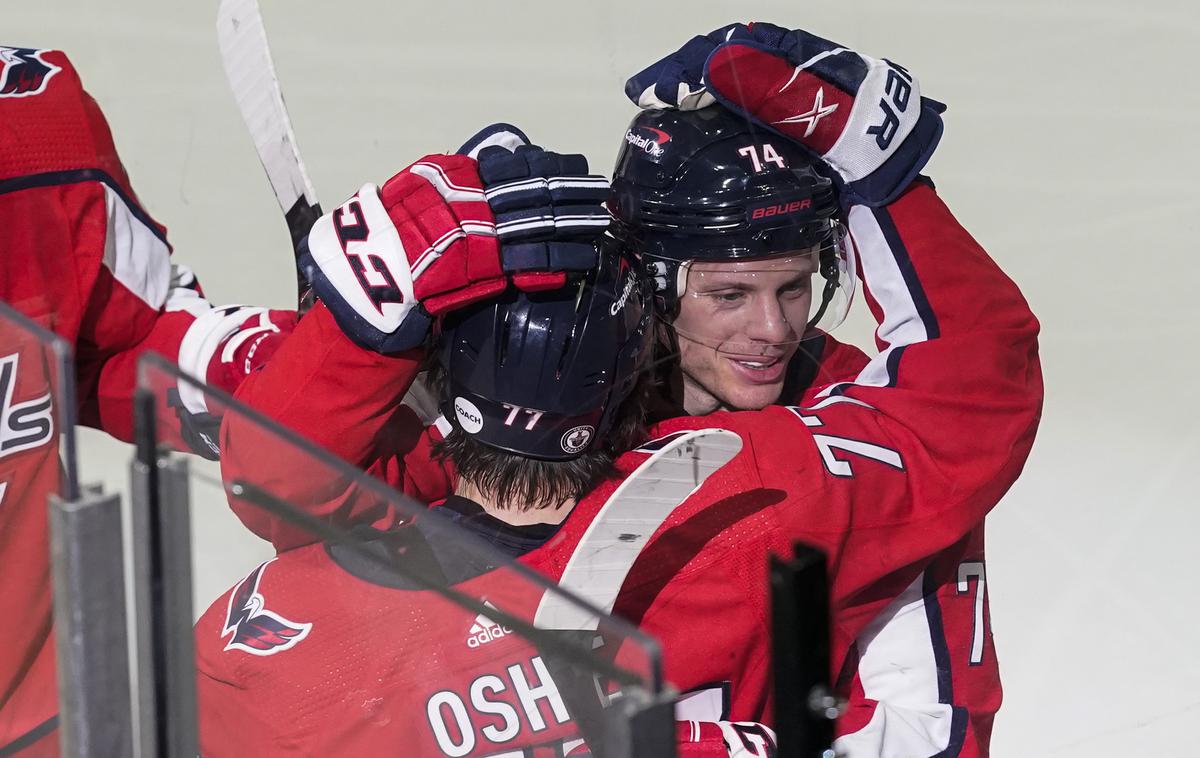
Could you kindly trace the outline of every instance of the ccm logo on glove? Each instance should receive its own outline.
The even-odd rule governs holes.
[[[333,212],[333,226],[343,252],[346,256],[352,272],[377,311],[381,314],[385,303],[404,303],[403,294],[394,277],[380,256],[372,253],[368,245],[355,244],[353,249],[349,248],[351,243],[365,243],[369,239],[370,229],[363,215],[361,204],[356,197],[348,201]]]

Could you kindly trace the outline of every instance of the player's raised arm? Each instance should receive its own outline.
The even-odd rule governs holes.
[[[128,441],[133,437],[132,399],[138,358],[150,349],[180,363],[185,371],[227,391],[233,391],[251,367],[269,355],[272,343],[292,328],[294,313],[236,306],[213,309],[188,269],[173,263],[165,229],[141,205],[119,156],[107,121],[97,102],[88,94],[68,57],[62,51],[0,47],[0,66],[12,90],[0,102],[4,139],[0,141],[0,266],[0,297],[27,315],[50,325],[75,346],[81,422]],[[255,345],[252,359],[238,346]]]
[[[314,283],[320,299],[266,368],[243,385],[237,398],[361,468],[376,471],[389,451],[380,451],[378,441],[385,425],[403,423],[414,446],[424,425],[412,414],[399,409],[401,400],[419,371],[438,296],[447,309],[499,292],[505,285],[499,270],[494,224],[481,189],[474,161],[464,156],[427,156],[394,176],[382,189],[370,184],[317,221],[303,247],[318,273]],[[321,483],[306,481],[302,465],[267,454],[256,438],[257,428],[230,417],[222,429],[223,474],[228,481],[250,472],[277,494],[295,494],[293,501],[309,503],[318,514],[344,521],[363,521],[384,529],[395,522],[396,513],[362,512],[352,493],[332,493],[315,501],[311,494]],[[234,500],[231,504],[247,526],[282,549],[309,538],[257,509]]]
[[[855,736],[838,744],[852,755],[933,755],[970,743],[984,750],[1000,691],[986,618],[981,521],[1018,475],[1030,449],[1040,413],[1042,389],[1036,339],[1038,324],[1018,290],[954,218],[928,182],[916,177],[941,135],[941,105],[921,98],[918,80],[897,63],[867,58],[829,40],[764,24],[734,24],[693,40],[632,78],[626,92],[640,105],[694,108],[714,101],[739,114],[762,141],[743,147],[754,172],[796,167],[778,144],[799,145],[825,163],[826,173],[838,182],[869,305],[878,321],[879,357],[836,379],[826,376],[794,408],[769,408],[764,413],[794,423],[786,438],[801,434],[801,444],[782,444],[769,434],[758,460],[798,487],[793,531],[826,548],[834,567],[835,657],[854,655],[842,673],[855,675],[850,711],[838,727]],[[756,339],[779,339],[765,326],[785,321],[765,311]],[[696,295],[735,300],[712,285]],[[937,624],[908,623],[926,612]],[[819,302],[819,287],[811,288],[811,303]]]
[[[503,292],[511,286],[527,291],[561,287],[567,271],[589,269],[597,255],[591,239],[608,225],[602,204],[609,186],[602,177],[589,176],[583,156],[553,154],[532,146],[516,128],[498,124],[482,131],[456,155],[427,155],[378,188],[370,185],[317,222],[304,245],[319,302],[267,367],[244,384],[237,397],[354,464],[417,497],[432,501],[450,493],[450,472],[432,459],[431,443],[436,438],[400,400],[421,367],[433,323],[442,315]],[[311,485],[281,461],[257,461],[252,433],[231,419],[224,428],[222,446],[227,479],[240,470],[254,469],[260,482],[269,462],[274,493],[301,492]],[[357,504],[333,495],[314,507],[319,515],[388,527],[396,514],[359,511]],[[254,509],[234,502],[234,508],[252,530],[283,548],[302,536]]]
[[[770,144],[786,138],[819,157],[839,184],[867,298],[878,323],[877,340],[881,353],[853,378],[824,388],[810,405],[798,410],[818,447],[828,475],[848,479],[876,471],[895,471],[902,486],[912,492],[898,512],[862,514],[885,525],[928,521],[931,542],[951,543],[979,520],[1015,478],[1029,450],[1040,413],[1042,389],[1037,350],[1038,324],[1017,287],[952,216],[926,179],[914,179],[941,137],[941,104],[921,97],[918,81],[903,67],[886,60],[875,60],[808,33],[757,23],[731,25],[694,40],[631,79],[626,92],[639,104],[690,107],[714,100],[764,129],[761,149],[746,151],[746,159],[769,171],[782,160]]]

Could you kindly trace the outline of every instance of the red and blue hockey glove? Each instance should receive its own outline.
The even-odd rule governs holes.
[[[732,24],[690,41],[681,48],[635,75],[626,83],[626,94],[641,107],[701,108],[716,101],[772,131],[794,140],[825,162],[838,178],[846,201],[874,206],[886,204],[902,192],[928,161],[941,137],[943,104],[921,96],[919,83],[906,69],[890,61],[873,59],[811,34],[757,22],[749,25]]]
[[[329,309],[344,333],[361,346],[384,354],[416,348],[424,342],[434,317],[497,294],[505,289],[508,282],[502,270],[494,219],[486,200],[476,161],[463,155],[429,155],[398,173],[380,188],[370,183],[341,205],[318,220],[302,245],[302,269],[311,271],[315,292]]]
[[[292,332],[297,324],[297,312],[236,305],[213,307],[205,300],[193,273],[187,266],[172,264],[172,279],[166,307],[168,314],[184,312],[195,317],[179,342],[177,360],[183,373],[206,384],[232,394],[246,377],[266,363]],[[206,392],[180,379],[176,388],[168,390],[168,405],[175,409],[182,439],[193,452],[211,460],[219,459],[218,432],[222,416],[209,411]]]
[[[530,145],[519,129],[503,124],[485,128],[455,155],[428,155],[394,176],[380,189],[369,183],[346,202],[317,221],[302,246],[301,270],[310,271],[314,290],[343,330],[357,345],[385,354],[416,348],[424,342],[435,317],[499,294],[511,283],[526,291],[556,288],[565,284],[567,272],[591,270],[597,255],[592,241],[607,229],[607,179],[588,175],[584,157],[551,153]]]
[[[506,124],[496,124],[485,128],[459,150],[477,158],[487,201],[495,216],[504,270],[511,275],[515,284],[525,290],[551,289],[563,286],[569,271],[588,271],[594,267],[597,255],[593,241],[607,230],[610,219],[605,203],[609,193],[609,183],[606,177],[589,174],[586,158],[582,155],[554,153],[533,145],[519,129]]]

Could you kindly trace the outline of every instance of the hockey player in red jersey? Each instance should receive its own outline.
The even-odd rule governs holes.
[[[774,127],[750,127],[737,151],[756,174],[782,160],[783,143],[793,140],[825,158],[849,207],[848,224],[864,260],[882,261],[867,282],[867,299],[880,321],[879,343],[884,352],[875,362],[825,335],[805,333],[807,315],[791,321],[792,336],[737,336],[742,343],[772,343],[769,352],[757,347],[734,368],[714,349],[721,334],[690,331],[697,365],[685,354],[675,401],[690,413],[705,413],[719,407],[741,409],[779,401],[810,407],[860,386],[888,386],[901,365],[911,365],[906,343],[936,338],[942,325],[912,262],[930,256],[932,248],[948,244],[983,255],[928,187],[910,183],[940,136],[939,105],[922,101],[912,76],[893,64],[867,59],[817,37],[760,24],[754,43],[736,44],[747,27],[729,28],[698,39],[629,82],[629,92],[643,105],[688,105],[713,100],[699,79],[713,50],[721,45],[719,82],[741,81],[758,100],[742,109],[755,125],[767,119]],[[924,572],[896,593],[858,638],[843,674],[851,710],[842,718],[840,748],[867,756],[886,752],[984,754],[1000,693],[987,609],[981,524],[958,542],[928,553]],[[377,453],[388,446],[356,442],[333,425],[305,423],[280,405],[270,383],[246,386],[243,397],[310,434],[327,446],[424,498],[436,497],[452,476],[444,468],[427,464],[429,433],[409,458]],[[997,499],[1020,470],[1035,427],[1042,391],[1035,357],[1030,356],[1021,399],[1030,423],[1015,444],[1004,437],[976,441],[961,454],[987,456],[989,444],[1011,452],[996,481]],[[632,124],[616,182],[620,187],[622,171],[664,155],[677,157],[681,142],[650,114]],[[381,418],[382,408],[395,407],[394,388],[364,381],[363,415]],[[771,277],[799,270],[740,265],[742,290],[750,300]],[[244,510],[246,524],[283,544],[289,540],[285,528]],[[816,58],[806,71],[777,61],[804,52]],[[343,518],[364,515],[381,526],[389,521],[386,513],[358,514],[344,509],[324,511]],[[720,243],[715,254],[689,271],[720,271]],[[680,265],[696,255],[664,256],[678,284]],[[796,112],[755,118],[755,108],[789,108]],[[788,364],[781,382],[764,360]],[[791,88],[788,97],[773,101],[764,95]],[[738,67],[729,61],[764,64],[762,70]],[[715,365],[720,372],[704,381],[701,370]],[[346,370],[362,368],[366,358],[344,363]],[[749,55],[756,45],[770,52],[760,59]],[[862,139],[850,139],[851,126],[862,127]],[[825,450],[834,460],[845,456],[834,447]],[[738,109],[734,95],[725,95],[726,104]],[[779,71],[788,76],[764,88]],[[759,225],[770,243],[771,225]],[[770,326],[771,317],[757,317],[760,325]],[[783,205],[763,201],[763,211]],[[819,369],[807,358],[821,356]],[[676,228],[684,245],[689,234]],[[830,101],[816,108],[818,95]],[[647,225],[644,217],[629,226]]]
[[[140,354],[151,349],[177,361],[190,373],[232,391],[253,364],[264,359],[294,324],[295,314],[240,307],[213,308],[205,299],[189,270],[171,264],[165,231],[140,205],[119,159],[103,115],[63,52],[17,47],[0,48],[0,299],[37,323],[66,339],[74,348],[79,420],[127,441],[132,437],[135,367]],[[57,490],[59,464],[53,429],[36,445],[0,446],[0,555],[5,567],[0,583],[0,618],[5,619],[0,664],[0,754],[49,755],[56,753],[55,716],[57,710],[45,494]],[[6,404],[44,395],[50,386],[40,355],[8,355],[12,345],[0,345],[0,357],[5,359]],[[193,399],[177,412],[191,421],[203,421],[205,409]],[[180,429],[196,444],[205,444],[203,423]]]
[[[780,144],[799,145],[821,160],[839,185],[849,227],[865,269],[876,260],[894,259],[895,277],[866,276],[868,304],[880,319],[879,342],[883,355],[871,362],[853,357],[839,366],[843,373],[822,372],[799,401],[793,389],[763,381],[770,369],[738,365],[738,339],[760,345],[759,353],[773,357],[785,353],[804,334],[802,344],[829,338],[805,329],[806,316],[739,275],[748,292],[737,310],[759,330],[747,341],[747,331],[723,333],[696,316],[708,295],[721,294],[712,271],[723,271],[726,279],[751,266],[725,229],[726,248],[706,255],[713,232],[702,218],[679,222],[683,210],[700,211],[696,181],[677,171],[669,182],[662,181],[663,165],[646,151],[626,148],[618,162],[614,208],[633,247],[665,268],[691,273],[679,281],[679,299],[668,312],[680,341],[684,407],[690,413],[703,413],[715,407],[746,408],[765,402],[796,402],[808,406],[856,385],[888,383],[910,364],[898,347],[887,352],[888,334],[902,331],[933,338],[940,325],[909,262],[946,237],[977,248],[927,188],[904,192],[941,136],[940,104],[921,97],[918,81],[901,66],[886,60],[874,60],[805,32],[756,23],[729,25],[693,40],[628,80],[626,92],[640,107],[692,109],[717,101],[745,119],[747,165],[757,176],[771,174],[769,159]],[[848,755],[986,755],[1001,692],[988,608],[982,522],[960,541],[932,556],[925,570],[871,623],[856,642],[853,664],[842,672],[850,707],[839,723],[838,749]],[[628,135],[672,135],[673,113],[649,109],[633,122]],[[911,299],[906,309],[887,313],[886,297]],[[1010,472],[1014,478],[1027,450],[1017,449]],[[725,208],[744,199],[726,193]],[[1029,385],[1040,405],[1039,379]],[[706,186],[721,186],[717,169]],[[696,269],[707,270],[709,281],[697,280]],[[717,213],[721,202],[709,202],[706,212]],[[702,150],[688,162],[704,164]]]
[[[615,454],[640,439],[642,408],[637,398],[627,402],[651,343],[649,291],[636,275],[633,263],[609,250],[588,272],[572,275],[571,286],[532,295],[518,290],[487,303],[445,311],[438,355],[443,381],[464,417],[478,420],[478,436],[456,438],[449,454],[464,471],[455,493],[435,510],[459,524],[450,528],[437,516],[418,518],[414,524],[374,533],[365,540],[371,554],[393,558],[395,571],[373,563],[345,546],[312,545],[287,551],[262,566],[209,608],[196,625],[202,750],[205,755],[560,755],[580,742],[581,732],[543,655],[521,637],[481,614],[452,605],[428,586],[449,586],[468,598],[486,598],[497,608],[531,621],[541,592],[452,534],[472,531],[515,555],[541,546],[575,507],[580,494],[611,474]],[[538,393],[545,405],[535,423],[503,424],[503,416]],[[437,155],[417,164],[446,166],[454,184],[463,185],[463,168]],[[384,196],[393,198],[403,175],[385,185]],[[378,240],[371,209],[362,212]],[[308,316],[324,317],[324,300]],[[476,707],[500,717],[480,720]],[[366,655],[342,654],[365,645]],[[572,246],[555,242],[558,253]]]
[[[735,430],[747,446],[724,476],[715,478],[658,533],[641,565],[646,577],[627,584],[616,609],[665,640],[668,678],[684,688],[715,680],[731,683],[731,717],[751,721],[770,720],[762,618],[762,557],[799,537],[828,550],[833,568],[834,660],[839,670],[854,671],[855,641],[891,602],[915,582],[931,556],[963,539],[999,498],[1024,463],[1040,407],[1041,388],[1036,356],[1037,324],[1017,290],[955,222],[927,184],[917,182],[886,204],[891,217],[911,221],[916,230],[905,250],[861,246],[863,275],[881,323],[881,356],[864,368],[864,377],[878,377],[833,388],[803,407],[772,405],[754,413],[674,418],[656,425],[656,435],[684,431],[699,423]],[[277,354],[277,360],[243,386],[241,397],[405,490],[422,494],[422,478],[413,476],[429,444],[395,406],[419,360],[419,354],[377,355],[354,349],[338,328],[350,334],[375,315],[362,309],[359,320],[345,317],[352,297],[327,287],[321,298],[340,318],[319,306]],[[232,471],[271,476],[253,456],[253,437],[227,424],[225,465]],[[313,416],[312,400],[335,394],[347,381],[364,390],[356,405],[338,403],[337,414]],[[353,503],[337,502],[319,512],[388,527],[390,514],[355,512]],[[294,544],[295,535],[240,508],[244,521],[280,542]],[[327,262],[366,253],[333,240]],[[306,378],[292,396],[273,391],[282,376]],[[696,618],[722,618],[722,624],[693,635]],[[461,228],[424,230],[428,241],[442,234],[471,237]],[[466,423],[451,404],[444,428],[454,430]],[[270,487],[304,486],[290,470]],[[536,557],[552,554],[533,551],[525,559],[556,575]],[[584,522],[582,503],[563,529]],[[985,445],[973,435],[984,425],[993,433]],[[520,227],[521,213],[497,225]],[[440,470],[441,484],[453,480],[451,471]],[[406,281],[403,270],[390,272],[393,281]],[[358,218],[349,204],[337,213]],[[378,344],[379,338],[358,339],[358,344]],[[529,180],[530,171],[505,178]]]
[[[490,598],[503,609],[531,619],[542,593],[452,539],[435,515],[412,525],[375,533],[368,541],[372,554],[392,557],[404,570],[383,570],[354,550],[316,544],[283,552],[214,603],[197,624],[202,747],[204,755],[279,754],[378,755],[576,755],[587,732],[574,720],[573,699],[540,650],[481,615],[455,607],[427,588],[430,581],[472,598]],[[621,482],[637,477],[647,460],[689,443],[694,433],[675,434],[613,461],[642,438],[645,394],[635,390],[651,345],[651,293],[630,259],[616,253],[611,240],[602,241],[598,257],[589,241],[606,227],[606,181],[567,172],[547,181],[511,176],[534,165],[579,166],[578,156],[560,156],[531,149],[485,161],[485,172],[514,179],[495,191],[510,211],[544,191],[570,197],[570,215],[523,214],[519,238],[499,249],[477,230],[474,253],[480,273],[522,264],[520,286],[556,284],[556,289],[528,294],[478,282],[473,292],[491,291],[496,302],[447,306],[446,293],[426,293],[411,308],[438,308],[444,316],[438,353],[445,402],[472,434],[450,436],[445,451],[461,474],[453,495],[435,509],[460,525],[554,577],[561,573],[581,535]],[[382,281],[409,281],[407,260],[420,260],[427,251],[421,240],[460,239],[423,273],[446,285],[461,268],[468,228],[479,229],[486,202],[472,209],[470,187],[481,183],[461,156],[429,156],[387,183],[378,198],[369,186],[315,227],[308,248],[335,282],[339,257],[371,250]],[[766,745],[771,731],[759,724],[734,724],[693,708],[691,720],[678,730],[683,756],[758,755],[733,745]],[[342,301],[327,280],[317,282],[322,300],[306,318],[329,318],[328,302],[360,345],[378,337],[344,307],[364,290],[346,276],[348,297]],[[250,481],[263,482],[255,456],[235,461],[249,430],[245,420],[231,414],[225,460]],[[346,216],[360,226],[364,245],[341,252]],[[593,268],[564,280],[561,272],[529,273],[528,263]],[[416,374],[410,363],[395,378],[403,386]],[[387,205],[397,223],[394,238],[380,206]],[[479,299],[459,285],[451,298]],[[402,326],[393,338],[418,338]],[[566,548],[544,551],[550,538]],[[275,443],[271,457],[290,456]],[[343,655],[364,645],[367,655]],[[537,414],[520,413],[537,401]]]

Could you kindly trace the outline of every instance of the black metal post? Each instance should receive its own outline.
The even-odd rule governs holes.
[[[772,593],[775,720],[780,758],[831,758],[834,721],[837,715],[837,705],[830,686],[830,621],[828,581],[825,554],[821,551],[797,542],[792,560],[786,561],[773,556],[769,567]]]

